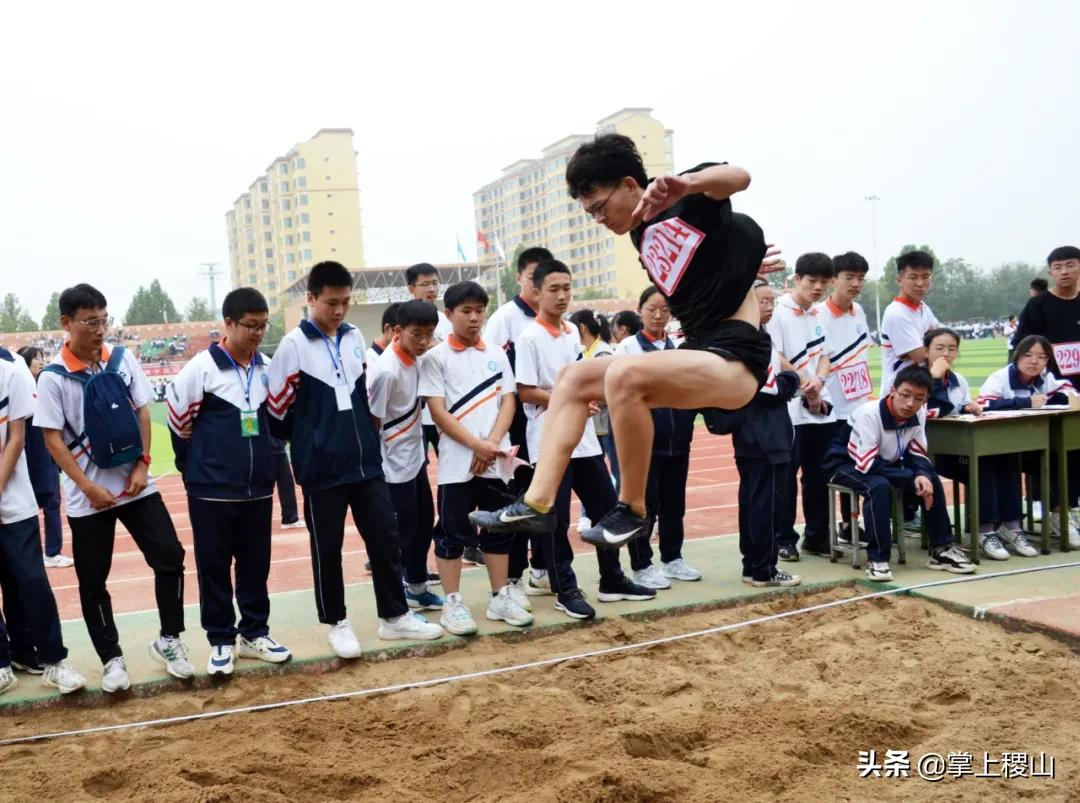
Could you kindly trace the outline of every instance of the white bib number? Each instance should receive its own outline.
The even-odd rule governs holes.
[[[1065,376],[1069,376],[1080,374],[1080,342],[1071,342],[1073,343],[1054,344],[1053,349],[1055,361],[1057,362],[1060,373]]]
[[[867,362],[859,362],[859,363],[842,368],[837,373],[843,395],[848,400],[855,400],[869,396],[873,390]]]

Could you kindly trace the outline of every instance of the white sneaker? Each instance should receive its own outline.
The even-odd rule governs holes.
[[[209,676],[220,675],[228,676],[233,674],[234,668],[234,646],[230,645],[217,645],[212,647],[207,666],[207,672]]]
[[[302,519],[298,521],[280,525],[282,530],[306,529],[306,522]]]
[[[671,587],[671,583],[655,565],[650,565],[644,569],[633,571],[633,578],[634,582],[647,588],[657,590],[668,589]]]
[[[551,589],[550,584],[550,578],[545,570],[538,577],[532,570],[528,570],[523,578],[526,596],[536,596],[551,595],[554,593]]]
[[[63,694],[68,694],[83,688],[86,684],[86,678],[65,661],[46,665],[42,677],[42,684],[56,688]]]
[[[74,565],[74,560],[62,554],[58,554],[53,556],[46,556],[44,559],[44,564],[46,568],[66,568]]]
[[[983,554],[988,558],[995,560],[1008,560],[1009,556],[1009,552],[1003,545],[1000,539],[998,532],[993,532],[980,534],[980,543]]]
[[[1068,535],[1067,533],[1068,545],[1071,548],[1080,548],[1080,530],[1070,521],[1068,525]],[[1050,521],[1051,524],[1050,529],[1052,537],[1061,540],[1060,523],[1060,519],[1058,513],[1052,513]]]
[[[531,603],[528,598],[524,583],[522,578],[508,579],[507,587],[510,589],[510,594],[516,604],[526,611],[532,612],[532,608]]]
[[[1069,518],[1074,527],[1080,529],[1080,509],[1076,508],[1071,508],[1069,514]]]
[[[576,528],[579,533],[583,531],[592,527],[592,523],[591,519],[586,516],[582,516],[577,523]]]
[[[11,666],[0,667],[0,694],[1,694],[15,687],[18,681]]]
[[[131,684],[124,657],[116,657],[104,664],[101,685],[102,690],[107,693],[112,693],[129,689]]]
[[[442,627],[451,634],[460,636],[473,635],[478,632],[478,627],[460,593],[450,593],[445,599],[440,620]]]
[[[168,674],[179,679],[190,679],[196,674],[193,666],[188,659],[188,649],[179,637],[162,637],[151,643],[149,650],[151,657],[165,668]]]
[[[429,622],[423,617],[413,611],[409,611],[393,620],[385,619],[380,620],[378,631],[379,638],[385,640],[403,639],[420,640],[434,640],[442,637],[444,633],[440,625]]]
[[[1003,525],[997,530],[1006,549],[1010,549],[1020,556],[1029,557],[1035,557],[1039,555],[1039,550],[1031,544],[1023,530],[1017,530],[1013,531]]]
[[[289,649],[268,636],[263,636],[250,640],[241,636],[238,641],[237,656],[241,658],[247,658],[260,660],[270,663],[282,663],[291,659],[292,655]]]
[[[678,558],[670,562],[662,563],[660,571],[663,576],[669,579],[684,581],[697,581],[702,578],[702,574],[685,562],[684,558]]]
[[[504,586],[498,593],[491,596],[485,614],[487,619],[493,621],[503,621],[513,626],[520,627],[525,627],[533,624],[534,618],[532,614],[520,607],[512,597],[508,586]]]
[[[867,563],[866,575],[871,581],[880,582],[889,582],[893,580],[890,566],[888,562],[872,561]]]
[[[357,658],[361,656],[361,647],[349,620],[343,619],[331,627],[328,636],[329,642],[335,654],[339,657],[345,659]]]

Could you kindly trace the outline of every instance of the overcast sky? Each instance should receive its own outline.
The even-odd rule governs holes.
[[[229,280],[224,212],[271,160],[322,127],[351,127],[356,133],[368,265],[453,261],[458,234],[470,258],[475,254],[471,193],[516,159],[532,156],[567,133],[591,133],[598,119],[626,106],[647,106],[674,133],[677,170],[710,158],[742,164],[754,179],[736,207],[753,215],[790,260],[807,250],[872,252],[872,228],[867,194],[878,194],[877,263],[907,242],[928,242],[942,258],[961,256],[983,267],[1014,260],[1041,261],[1053,246],[1080,242],[1080,4],[1071,1],[839,3],[666,2],[396,3],[262,2],[175,3],[166,15],[154,3],[13,4],[5,10],[5,41],[0,53],[3,124],[0,269],[4,292],[15,291],[37,319],[52,291],[85,280],[103,289],[115,314],[122,315],[136,286],[159,277],[180,307],[208,290],[199,263],[218,261]]]

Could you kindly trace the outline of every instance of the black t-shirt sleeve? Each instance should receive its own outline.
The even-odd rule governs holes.
[[[1037,334],[1045,336],[1046,332],[1045,318],[1041,303],[1041,296],[1037,296],[1028,300],[1020,315],[1013,341],[1018,344],[1024,337],[1033,334]]]

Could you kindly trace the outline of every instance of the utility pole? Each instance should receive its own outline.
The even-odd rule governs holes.
[[[876,218],[876,203],[880,201],[880,197],[876,195],[868,195],[863,198],[871,204],[872,242],[871,263],[876,269],[877,265],[877,241]],[[881,283],[884,279],[884,270],[882,270],[882,275],[875,286],[875,303],[876,309],[877,331],[880,338],[881,324],[880,293]]]
[[[198,274],[209,279],[209,307],[216,320],[218,314],[216,302],[215,281],[218,275],[218,267],[219,263],[207,262],[209,263],[201,263],[201,266],[206,269]]]

